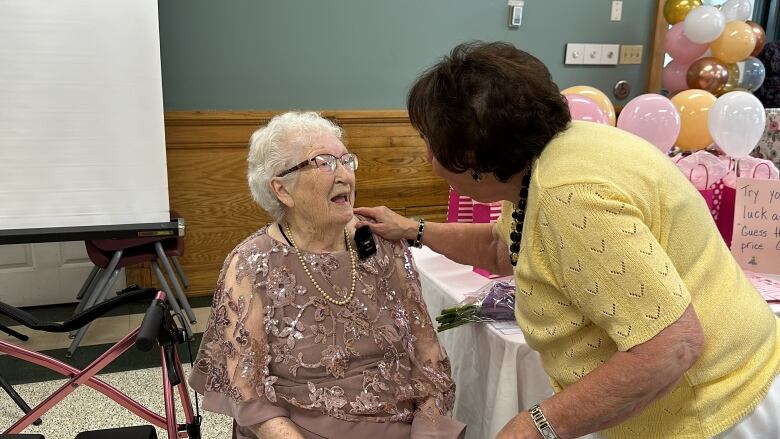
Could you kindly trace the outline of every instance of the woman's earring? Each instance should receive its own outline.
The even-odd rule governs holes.
[[[472,174],[471,174],[473,179],[478,182],[482,180],[482,176],[479,172],[472,170]]]

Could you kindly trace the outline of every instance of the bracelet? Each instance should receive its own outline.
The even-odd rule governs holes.
[[[407,243],[411,246],[418,248],[422,248],[422,242],[421,242],[425,227],[425,220],[421,218],[418,221],[418,226],[417,235],[415,240],[407,239]]]
[[[553,428],[549,423],[543,413],[539,404],[536,404],[528,410],[537,429],[544,439],[560,439],[556,433]]]

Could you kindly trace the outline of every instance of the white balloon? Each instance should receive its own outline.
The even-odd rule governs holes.
[[[728,155],[733,158],[743,158],[748,156],[758,143],[766,127],[766,115],[764,107],[758,99],[750,93],[742,91],[734,91],[725,94],[718,98],[710,110],[708,116],[708,128],[715,143]]]
[[[721,6],[721,10],[727,22],[736,20],[745,21],[750,20],[752,16],[752,2],[749,0],[730,0]]]
[[[688,13],[684,21],[684,34],[691,42],[699,44],[704,44],[712,42],[720,36],[724,29],[726,21],[722,12],[713,6],[699,6]]]

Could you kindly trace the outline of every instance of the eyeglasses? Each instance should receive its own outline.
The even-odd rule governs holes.
[[[276,177],[282,177],[296,171],[306,167],[311,163],[314,163],[315,167],[327,172],[335,172],[338,162],[341,162],[345,169],[351,172],[357,171],[358,165],[358,157],[352,153],[346,153],[338,158],[330,154],[322,154],[318,155],[313,158],[301,162],[295,166],[284,171],[276,175]]]

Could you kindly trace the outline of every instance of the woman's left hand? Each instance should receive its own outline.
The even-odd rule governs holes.
[[[537,439],[542,437],[538,432],[531,420],[530,415],[526,412],[522,412],[509,421],[496,436],[496,439]]]

